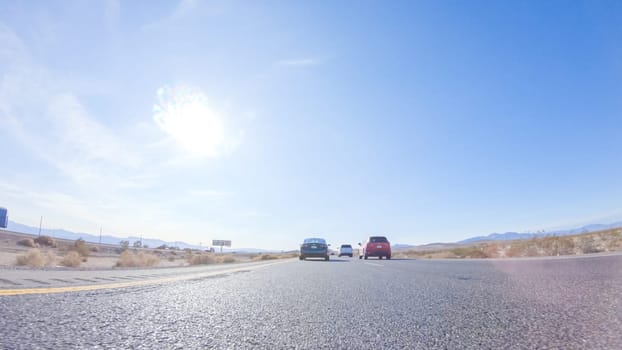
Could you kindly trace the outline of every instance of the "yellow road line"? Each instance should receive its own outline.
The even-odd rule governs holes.
[[[277,264],[283,262],[275,262],[273,263],[264,264],[253,266],[249,266],[231,269],[212,271],[213,272],[196,273],[173,277],[163,278],[152,280],[146,280],[93,285],[72,286],[62,287],[36,288],[18,289],[0,289],[0,296],[9,296],[33,294],[45,294],[99,290],[106,289],[111,289],[131,287],[158,284],[169,282],[179,281],[213,276],[227,274],[235,272],[257,269]]]

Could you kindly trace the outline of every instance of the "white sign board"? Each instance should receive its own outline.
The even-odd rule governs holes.
[[[229,240],[213,240],[212,245],[215,246],[220,246],[220,247],[224,246],[231,247],[231,241]]]

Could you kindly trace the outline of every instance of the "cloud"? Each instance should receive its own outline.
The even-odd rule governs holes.
[[[231,192],[216,190],[189,190],[188,194],[195,197],[202,197],[216,199],[228,197],[232,195],[232,193]]]
[[[311,66],[320,64],[320,61],[316,59],[310,58],[304,58],[302,59],[298,59],[282,60],[277,62],[278,65],[285,66]]]
[[[196,12],[200,2],[196,0],[181,0],[173,10],[165,16],[157,20],[145,24],[140,28],[144,31],[147,31],[161,27],[166,26],[179,21],[185,18],[189,15]]]
[[[68,80],[36,61],[24,41],[10,29],[0,24],[0,149],[8,150],[4,154],[7,171],[0,173],[0,197],[6,206],[11,208],[13,218],[28,224],[33,216],[53,217],[58,227],[88,231],[106,222],[108,232],[149,232],[153,234],[174,235],[177,230],[192,231],[191,224],[175,220],[179,207],[188,203],[176,199],[180,193],[170,189],[164,181],[185,176],[180,170],[187,171],[187,164],[177,167],[180,157],[171,142],[189,154],[204,156],[221,156],[233,151],[239,142],[239,136],[228,137],[224,116],[211,105],[201,90],[175,87],[158,89],[158,102],[150,119],[149,104],[145,106],[145,118],[136,125],[109,125],[107,116],[96,114],[76,91],[84,91],[83,87],[93,85],[91,80]],[[194,200],[200,201],[200,197],[216,200],[231,194],[213,190],[194,190]],[[154,201],[155,195],[163,200]],[[188,191],[182,187],[181,193]]]
[[[0,123],[4,127],[0,131],[30,150],[49,165],[59,170],[76,183],[88,186],[119,184],[127,186],[126,176],[135,171],[141,165],[141,157],[133,151],[131,146],[120,139],[115,132],[95,119],[76,95],[60,86],[52,74],[44,68],[32,62],[27,48],[19,38],[6,27],[0,26],[0,38],[7,39],[0,55],[0,110]]]
[[[114,28],[117,24],[119,20],[120,16],[120,4],[119,0],[106,0],[104,3],[104,22],[109,29]]]
[[[181,0],[173,13],[173,18],[178,18],[183,16],[188,13],[189,13],[195,9],[199,1],[195,0]]]
[[[31,186],[25,187],[6,182],[0,179],[0,192],[12,219],[18,222],[31,225],[38,224],[39,215],[44,215],[44,226],[58,228],[63,228],[75,231],[93,232],[102,224],[107,232],[121,234],[141,232],[149,232],[155,234],[157,230],[169,231],[177,227],[174,214],[160,203],[141,201],[131,197],[110,193],[102,193],[97,196],[85,196],[64,191],[63,192],[47,189],[43,186]]]

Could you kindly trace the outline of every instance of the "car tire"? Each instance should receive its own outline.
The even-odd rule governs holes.
[[[378,256],[378,259],[381,260],[382,260],[382,256]]]
[[[299,259],[299,260],[303,261],[301,260],[304,260],[304,256],[300,256]]]
[[[359,259],[362,259],[363,258],[360,254],[359,257]]]
[[[390,260],[391,258],[391,256],[389,255],[385,257],[387,258],[385,259]]]
[[[367,260],[368,258],[367,254],[366,256],[365,254],[364,259]]]
[[[325,261],[329,261],[329,256],[325,256],[325,260],[324,258]]]

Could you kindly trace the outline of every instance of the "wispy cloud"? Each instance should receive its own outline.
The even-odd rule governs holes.
[[[216,190],[202,190],[198,189],[196,190],[190,190],[188,193],[189,195],[197,197],[201,197],[214,199],[218,199],[228,197],[234,194],[232,192]]]
[[[178,164],[182,154],[171,147],[171,141],[190,135],[197,135],[190,146],[211,148],[215,139],[218,155],[227,154],[238,144],[239,136],[222,140],[220,121],[222,114],[213,111],[202,93],[178,96],[181,109],[169,109],[171,100],[161,100],[159,122],[149,118],[149,105],[145,106],[144,119],[133,125],[111,125],[106,123],[106,117],[90,110],[82,95],[76,93],[83,86],[90,86],[91,81],[68,81],[43,65],[37,63],[25,42],[9,28],[0,24],[0,143],[0,148],[15,149],[16,153],[8,153],[11,163],[19,165],[0,175],[0,197],[12,208],[12,217],[26,223],[32,223],[32,216],[45,215],[54,217],[58,226],[88,231],[104,222],[110,223],[107,230],[121,232],[136,231],[171,234],[185,225],[174,221],[171,207],[188,204],[174,201],[179,194],[189,191],[182,187],[181,192],[170,191],[166,184],[168,178],[177,177],[194,164]],[[190,191],[195,201],[207,198],[214,200],[229,197],[231,193],[209,189]],[[214,123],[204,123],[205,112],[212,113],[211,117],[219,119]],[[153,202],[154,192],[166,200]],[[206,144],[205,139],[209,134],[215,136]],[[35,158],[20,161],[16,157]]]
[[[214,15],[222,12],[222,8],[218,7],[212,3],[210,3],[206,6],[204,6],[208,3],[197,0],[180,0],[172,11],[163,17],[154,21],[145,24],[140,28],[144,31],[160,28],[178,22],[194,13],[201,12],[202,15]]]
[[[106,0],[104,3],[104,22],[109,29],[113,28],[118,23],[120,15],[120,4],[119,0]]]
[[[119,138],[116,131],[104,125],[91,115],[78,96],[58,84],[52,73],[43,67],[33,63],[27,48],[19,38],[6,27],[0,27],[0,38],[7,38],[0,54],[0,110],[0,122],[3,126],[2,132],[33,152],[38,157],[71,179],[74,183],[96,188],[102,185],[111,186],[129,186],[128,180],[137,175],[136,170],[141,164],[141,158],[131,145]]]
[[[302,66],[310,66],[317,65],[321,63],[319,60],[312,58],[303,58],[299,59],[295,59],[283,60],[277,62],[277,65],[286,66],[295,66],[293,67]]]

